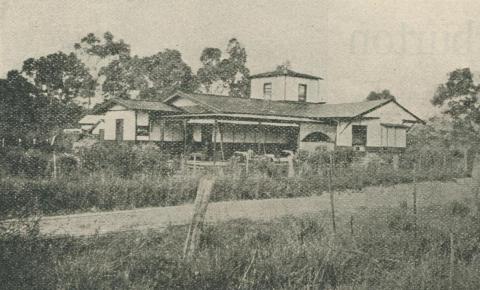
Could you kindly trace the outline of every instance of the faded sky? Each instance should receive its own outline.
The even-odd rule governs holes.
[[[108,30],[131,45],[133,55],[150,55],[166,48],[175,48],[182,52],[184,60],[196,70],[200,64],[199,59],[202,49],[206,47],[218,47],[224,49],[230,37],[237,37],[247,50],[249,67],[252,73],[267,71],[289,59],[294,70],[322,76],[328,102],[334,103],[363,100],[371,90],[389,89],[402,104],[424,117],[432,114],[433,109],[429,102],[437,84],[444,82],[448,72],[454,69],[468,66],[474,71],[480,71],[480,1],[421,1],[372,1],[191,1],[117,0],[113,1],[45,0],[0,0],[0,76],[4,77],[8,70],[20,67],[24,59],[33,56],[37,57],[60,50],[67,51],[83,36],[90,32],[101,34]]]

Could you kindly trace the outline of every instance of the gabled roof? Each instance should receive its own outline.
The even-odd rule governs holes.
[[[129,109],[138,110],[152,111],[175,112],[181,112],[178,109],[165,103],[157,101],[134,100],[120,99],[113,99],[112,102],[123,106]]]
[[[187,113],[195,114],[198,113],[224,113],[247,114],[269,115],[312,118],[316,119],[331,118],[351,118],[361,116],[394,100],[381,100],[352,103],[335,104],[313,103],[307,103],[288,101],[267,101],[259,99],[242,98],[236,97],[214,95],[193,93],[188,94],[179,92],[166,100],[167,103],[171,103],[176,97],[184,97],[199,105],[199,107],[182,107],[181,109]]]
[[[182,111],[178,109],[163,102],[157,101],[134,100],[128,99],[111,99],[101,105],[95,109],[94,113],[100,113],[104,112],[114,105],[117,104],[125,107],[132,110],[151,111],[172,112],[170,113],[180,112]]]
[[[81,120],[77,123],[82,124],[96,124],[104,118],[104,115],[87,115],[80,119]]]
[[[323,78],[316,76],[311,75],[302,73],[299,73],[289,69],[280,69],[282,70],[277,70],[269,72],[262,73],[256,74],[250,76],[251,79],[258,78],[272,77],[285,76],[295,77],[302,78],[318,80],[323,80]]]

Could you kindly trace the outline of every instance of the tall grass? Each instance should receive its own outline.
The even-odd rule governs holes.
[[[54,282],[54,288],[67,289],[308,289],[336,288],[341,289],[449,289],[449,273],[453,272],[452,289],[477,289],[480,284],[480,250],[478,244],[480,237],[479,214],[471,201],[461,202],[456,201],[441,207],[421,208],[418,214],[418,226],[414,227],[414,219],[410,211],[404,207],[378,209],[355,215],[352,236],[348,217],[339,217],[336,237],[331,233],[327,217],[320,214],[295,218],[287,217],[263,223],[241,220],[206,227],[201,238],[200,249],[193,263],[187,264],[182,261],[182,247],[187,231],[185,227],[170,228],[163,232],[134,233],[92,237],[84,239],[42,240],[36,248],[27,247],[22,256],[29,254],[42,257],[46,262],[54,259],[55,263],[29,264],[19,264],[19,267],[46,267],[42,273],[47,281]],[[450,252],[453,247],[455,253],[453,268],[450,263]],[[19,275],[22,271],[9,268],[10,274]],[[454,235],[454,244],[450,245],[450,232]],[[53,247],[56,251],[47,251]]]
[[[0,157],[4,162],[0,182],[0,218],[20,216],[24,214],[44,214],[48,215],[101,210],[127,209],[152,206],[172,206],[193,201],[200,170],[195,173],[190,169],[181,166],[180,160],[165,154],[155,146],[133,146],[113,144],[97,144],[96,147],[78,152],[80,163],[69,155],[58,157],[58,177],[54,180],[49,173],[52,169],[51,152],[30,151],[26,152],[15,151],[3,152]],[[321,194],[328,189],[329,153],[315,152],[310,154],[300,153],[295,165],[296,173],[295,177],[287,177],[287,165],[262,160],[252,161],[249,165],[248,174],[244,164],[233,163],[229,166],[222,169],[221,173],[217,171],[218,179],[214,189],[213,201],[245,199],[259,199],[307,196]],[[365,167],[355,165],[353,152],[336,152],[331,186],[334,190],[361,189],[366,186],[385,185],[410,182],[413,180],[413,170],[408,162],[395,171],[389,162],[374,161]],[[458,166],[426,166],[424,161],[424,168],[416,173],[416,180],[448,180],[463,174]]]

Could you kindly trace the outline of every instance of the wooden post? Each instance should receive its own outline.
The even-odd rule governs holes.
[[[215,181],[215,177],[211,176],[205,176],[200,179],[197,191],[197,193],[194,205],[194,210],[190,226],[188,232],[184,247],[183,256],[184,260],[188,261],[192,261],[196,251],[199,243],[203,225],[209,201]]]
[[[193,154],[193,174],[196,175],[196,161],[197,155],[195,154]]]
[[[399,168],[399,156],[398,154],[394,154],[393,157],[392,164],[393,162],[393,168],[396,172]]]
[[[295,172],[293,159],[293,155],[289,155],[288,158],[288,177],[291,178],[289,177],[293,177],[295,176]]]
[[[413,188],[412,192],[413,198],[413,203],[412,208],[413,206],[414,222],[414,233],[416,238],[417,232],[417,180],[416,176],[417,168],[416,162],[414,163],[413,174]]]
[[[56,179],[57,175],[57,169],[56,160],[56,156],[55,143],[57,135],[54,135],[51,142],[51,146],[53,147],[53,178]]]
[[[453,288],[454,274],[454,267],[455,257],[454,244],[454,240],[453,233],[450,233],[450,260],[449,279],[449,289],[451,290],[455,289]]]
[[[186,156],[187,150],[187,121],[185,118],[183,121],[183,138],[184,136],[183,144],[184,142],[183,147],[183,156]]]
[[[354,234],[354,230],[353,225],[354,222],[353,221],[353,215],[351,215],[350,218],[350,226],[351,236],[355,235]]]
[[[472,190],[474,196],[477,201],[480,189],[480,159],[478,154],[475,154],[474,160],[473,161],[473,165],[471,174],[473,187]]]
[[[468,172],[468,148],[464,149],[464,165],[463,163],[464,171],[464,175],[465,177]]]
[[[329,156],[330,162],[328,172],[328,188],[330,196],[331,214],[332,221],[332,225],[333,233],[336,234],[335,212],[334,201],[334,194],[332,188],[332,173],[333,161],[333,157],[332,152]]]
[[[56,179],[57,177],[57,171],[56,156],[55,149],[53,152],[53,178]]]
[[[263,154],[266,155],[266,127],[263,126],[262,128],[263,136]]]
[[[166,122],[164,118],[162,118],[161,121],[161,148],[164,149],[165,149],[165,134]]]
[[[5,146],[5,138],[2,138],[2,148],[6,147]]]
[[[218,133],[219,131],[220,137],[220,147],[222,159],[223,162],[225,160],[223,144],[223,130],[222,132],[220,124],[217,123]]]
[[[216,149],[217,135],[216,126],[217,122],[215,119],[213,127],[213,140],[214,138],[213,143],[213,163],[215,166],[216,160]]]

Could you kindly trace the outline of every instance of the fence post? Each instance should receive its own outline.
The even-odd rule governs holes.
[[[450,233],[450,260],[449,279],[449,289],[451,290],[455,289],[453,288],[454,272],[455,253],[454,250],[454,240],[453,233]]]
[[[392,161],[393,165],[393,169],[396,171],[398,171],[399,167],[399,154],[394,154],[393,157]]]
[[[351,215],[350,218],[350,224],[351,236],[355,235],[354,234],[354,226],[353,228],[354,220],[353,215]]]
[[[331,213],[332,225],[333,233],[336,234],[335,212],[334,201],[334,194],[332,188],[332,182],[333,158],[333,154],[332,152],[329,156],[329,160],[328,177],[328,188],[330,196]]]
[[[55,149],[53,152],[53,179],[56,179],[57,177],[57,171],[56,156]]]
[[[194,210],[184,247],[183,256],[184,261],[191,261],[193,258],[197,249],[199,243],[203,225],[209,201],[215,181],[215,177],[207,175],[201,178],[198,185],[197,193],[194,205]]]
[[[468,149],[464,149],[464,165],[463,163],[464,169],[464,175],[465,177],[468,172]]]
[[[417,170],[417,166],[416,162],[414,162],[413,171],[413,188],[412,192],[413,198],[413,205],[412,203],[414,218],[414,230],[415,236],[416,238],[417,232],[417,179],[416,174]]]
[[[193,174],[196,175],[196,158],[197,158],[196,154],[193,154]]]
[[[293,161],[293,155],[290,154],[288,157],[288,177],[294,177],[295,175],[295,171]]]

